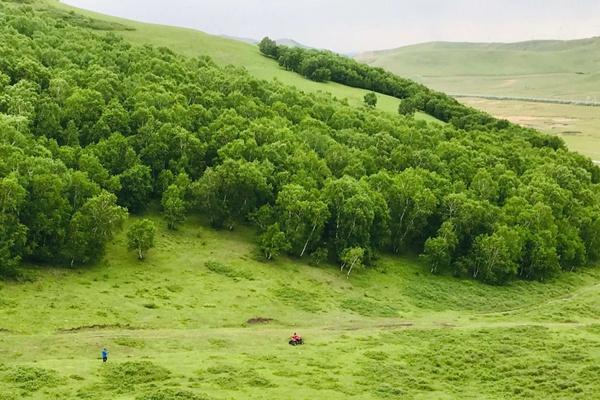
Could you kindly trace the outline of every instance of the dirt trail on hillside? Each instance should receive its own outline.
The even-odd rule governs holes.
[[[0,333],[0,337],[44,337],[53,336],[58,339],[81,340],[130,338],[134,337],[147,340],[189,339],[242,337],[281,337],[286,338],[292,330],[301,332],[310,337],[327,337],[332,335],[352,332],[369,334],[387,331],[395,331],[412,329],[421,330],[432,330],[447,329],[460,330],[483,329],[506,329],[522,327],[542,327],[552,329],[565,329],[580,328],[593,325],[591,323],[579,322],[554,322],[520,321],[514,322],[502,321],[498,322],[490,321],[477,321],[466,323],[455,321],[418,321],[390,320],[370,323],[366,321],[360,321],[323,326],[304,326],[300,325],[286,326],[266,326],[262,325],[249,327],[228,327],[181,329],[161,329],[123,328],[118,329],[105,328],[91,329],[87,327],[82,330],[71,329],[57,331],[53,334],[21,334],[13,332]]]

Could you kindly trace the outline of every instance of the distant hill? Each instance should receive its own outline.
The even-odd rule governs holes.
[[[239,41],[250,44],[255,45],[258,43],[258,40],[251,38],[241,37],[226,35],[218,35],[221,37],[226,39]]]
[[[303,44],[296,41],[292,39],[287,38],[284,38],[280,39],[276,39],[277,44],[286,46],[291,47],[309,48],[313,48],[311,47]]]
[[[402,47],[394,49],[360,53],[354,57],[358,60],[368,64],[382,67],[404,76],[410,77],[437,89],[456,94],[472,94],[553,97],[559,98],[588,100],[596,98],[600,99],[600,37],[586,39],[565,41],[551,40],[532,41],[513,43],[468,43],[434,42]]]
[[[277,44],[286,46],[290,47],[309,48],[313,48],[303,44],[292,39],[286,38],[282,38],[280,39],[275,39]],[[220,37],[232,40],[235,40],[255,45],[260,42],[260,40],[251,38],[240,37],[227,35],[220,35]]]
[[[332,83],[319,83],[311,81],[293,72],[287,71],[278,66],[276,62],[260,54],[257,46],[250,42],[255,39],[249,38],[227,37],[209,34],[193,29],[146,23],[106,15],[68,5],[56,0],[47,0],[43,2],[55,9],[68,13],[73,12],[98,21],[111,24],[119,28],[119,34],[131,42],[137,44],[149,44],[168,47],[181,54],[188,56],[208,55],[219,65],[232,65],[244,68],[256,78],[271,80],[275,78],[282,82],[296,87],[301,90],[308,92],[328,92],[340,99],[347,98],[350,104],[362,107],[364,95],[369,91]],[[377,106],[381,110],[396,114],[400,100],[390,96],[378,95],[379,100]],[[431,121],[431,117],[422,113],[417,113],[415,118]],[[283,44],[291,39],[279,39],[279,43]]]
[[[543,40],[512,43],[467,43],[433,42],[380,51],[367,52],[356,55],[355,59],[370,65],[379,66],[415,80],[435,89],[460,97],[461,102],[486,111],[495,116],[562,137],[572,149],[579,151],[596,159],[600,159],[600,113],[598,107],[552,104],[547,101],[565,100],[580,104],[600,103],[600,37],[586,39],[562,41],[554,40]]]

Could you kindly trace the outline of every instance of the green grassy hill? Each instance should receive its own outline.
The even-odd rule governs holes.
[[[197,30],[161,25],[143,23],[105,15],[74,7],[52,0],[48,0],[48,4],[52,7],[66,12],[75,11],[80,14],[96,19],[121,24],[125,29],[119,30],[119,34],[135,44],[152,44],[158,46],[164,46],[187,56],[209,55],[218,65],[233,65],[246,68],[252,75],[260,79],[270,80],[275,79],[298,88],[306,92],[328,92],[340,99],[347,98],[350,104],[361,106],[363,102],[363,97],[369,91],[349,87],[331,82],[327,83],[318,83],[307,79],[295,73],[284,70],[274,61],[260,54],[257,46],[237,40],[207,34]],[[388,112],[397,113],[399,100],[393,97],[379,94],[378,99],[378,108]],[[418,114],[417,118],[431,121],[435,120],[424,114]]]
[[[403,76],[409,77],[431,87],[460,97],[461,102],[501,118],[562,137],[572,149],[587,155],[596,160],[600,159],[600,119],[597,107],[523,101],[527,99],[553,99],[600,102],[600,37],[588,39],[565,41],[534,41],[504,44],[500,43],[463,43],[435,42],[360,54],[356,57],[359,61],[384,68]],[[487,98],[463,97],[466,95],[483,96]]]
[[[505,44],[499,43],[464,43],[436,42],[360,54],[356,58],[363,62],[385,68],[402,76],[406,76],[420,81],[439,90],[454,94],[504,95],[528,97],[545,97],[567,99],[600,99],[600,38],[567,41],[535,41]]]
[[[348,280],[335,266],[314,267],[285,257],[271,263],[257,262],[251,231],[217,232],[194,219],[175,232],[160,228],[156,247],[143,263],[125,249],[124,234],[115,239],[104,262],[90,269],[31,269],[31,282],[16,284],[0,283],[0,330],[2,399],[102,399],[246,399],[250,398],[407,399],[591,399],[600,389],[596,376],[600,362],[600,276],[596,270],[567,275],[552,283],[517,283],[508,287],[494,287],[448,277],[433,276],[411,259],[380,259],[373,271],[357,273]],[[305,347],[288,346],[287,337],[295,331],[305,336]],[[99,350],[106,345],[111,353],[107,366],[99,360]],[[165,223],[154,217],[160,227]]]
[[[194,212],[175,230],[167,230],[164,218],[151,211],[131,216],[120,233],[111,239],[101,260],[84,266],[25,264],[23,280],[0,282],[0,400],[101,399],[131,400],[334,399],[591,399],[599,394],[600,348],[600,270],[582,267],[577,273],[566,272],[546,283],[519,281],[506,286],[484,285],[473,280],[432,274],[417,257],[380,255],[368,269],[356,269],[348,279],[335,264],[308,265],[307,261],[281,256],[268,263],[257,252],[256,231],[242,225],[233,230],[216,230]],[[21,215],[33,215],[33,222],[57,221],[36,244],[44,244],[65,230],[87,233],[79,225],[63,223],[69,215],[59,185],[64,174],[74,201],[91,198],[88,171],[110,186],[108,172],[88,153],[87,164],[101,168],[72,171],[60,159],[75,167],[81,145],[62,145],[43,134],[34,138],[26,117],[18,117],[36,91],[23,84],[7,85],[1,88],[11,102],[10,114],[2,114],[2,183],[2,220],[18,226],[18,207],[8,201],[18,197],[29,206]],[[441,130],[452,138],[439,146],[452,162],[463,151],[466,159],[451,165],[460,174],[477,155],[480,165],[501,165],[507,154],[523,157],[519,150],[528,149],[534,154],[521,159],[542,168],[560,166],[560,179],[578,195],[591,197],[598,186],[580,185],[572,171],[586,175],[584,161],[561,151],[535,149],[525,140],[516,141],[510,153],[489,147],[495,154],[472,151],[467,145],[489,142],[509,143],[508,137],[476,135],[462,139],[467,131],[433,126],[366,110],[362,116],[382,116],[382,128],[421,145],[414,157],[420,165],[437,154],[424,151]],[[87,29],[99,25],[135,42],[167,45],[187,54],[222,54],[218,62],[228,64],[227,46],[245,51],[242,42],[217,42],[202,33],[108,18],[84,22]],[[95,39],[72,27],[60,31],[61,21],[46,21],[58,47],[71,42],[73,51],[65,52],[64,66],[92,44],[102,62],[110,57],[102,49],[112,38]],[[157,224],[156,245],[142,263],[127,247],[126,230],[143,217]],[[317,84],[281,70],[251,47],[234,62],[254,68],[258,60],[289,81],[300,80],[307,91],[335,88],[358,96],[363,92],[341,86]],[[138,157],[124,140],[117,139],[101,149],[105,164]],[[165,139],[180,138],[172,147],[180,150],[201,140],[181,129],[160,133]],[[357,146],[378,131],[351,136],[348,129],[334,129],[336,139],[356,138]],[[276,163],[284,147],[297,146],[297,142],[276,142],[269,154]],[[150,86],[138,99],[151,102],[160,95],[161,86]],[[307,340],[303,347],[289,347],[286,339],[296,331]],[[251,120],[224,118],[223,139],[230,129]],[[381,142],[400,149],[399,159],[413,150],[380,135]],[[465,197],[467,209],[479,213],[486,201]],[[549,180],[542,182],[548,194],[566,194]],[[77,116],[88,111],[82,103],[67,102]],[[290,164],[290,173],[301,167],[312,173],[314,164]],[[23,35],[17,39],[22,49],[36,40]],[[258,134],[280,135],[277,131],[257,125]],[[540,207],[524,210],[544,222]],[[106,365],[99,358],[103,346],[111,351]],[[532,199],[543,206],[536,186],[531,186]],[[159,151],[143,156],[152,163],[162,157]],[[58,13],[69,9],[55,4],[45,12]],[[74,26],[79,16],[65,11],[64,15]],[[155,207],[159,199],[148,196],[140,200]],[[12,20],[26,31],[28,18]],[[171,59],[165,66],[184,66],[183,60]],[[31,179],[25,191],[15,177]],[[148,131],[142,139],[159,138],[159,132]],[[218,147],[228,151],[243,150],[246,142],[242,146]],[[183,107],[161,116],[181,116]],[[493,178],[480,179],[482,191]],[[81,78],[90,78],[86,71],[75,68]],[[334,103],[345,113],[357,110]],[[134,64],[145,72],[153,64]],[[408,181],[411,187],[425,187],[416,180]],[[544,178],[543,174],[532,171],[533,180]],[[122,91],[123,98],[132,99],[131,92]],[[129,116],[116,110],[111,117]],[[78,204],[82,217],[89,212]],[[227,114],[221,106],[214,114]],[[457,190],[465,184],[457,177]],[[9,60],[24,57],[20,51]],[[156,125],[170,126],[158,118]],[[97,212],[97,222],[107,213]],[[330,154],[344,156],[344,149]]]
[[[360,54],[356,57],[371,63],[388,64],[394,67],[413,72],[417,71],[419,54],[425,61],[425,70],[421,74],[438,76],[464,73],[485,75],[510,74],[549,73],[574,72],[597,72],[598,59],[593,58],[593,53],[600,51],[600,37],[596,38],[568,41],[534,41],[511,43],[479,43],[433,42],[408,46],[395,49],[370,52]],[[465,56],[478,62],[460,64]],[[556,58],[558,54],[567,55],[558,64]],[[495,70],[491,71],[487,67],[492,63],[497,63]]]

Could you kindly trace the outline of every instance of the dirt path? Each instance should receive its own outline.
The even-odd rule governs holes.
[[[232,327],[181,329],[130,329],[124,328],[110,329],[88,329],[77,331],[61,331],[53,333],[36,334],[0,333],[0,337],[17,339],[26,337],[43,339],[54,338],[61,341],[63,340],[80,342],[101,339],[136,338],[147,340],[194,339],[229,338],[254,336],[265,338],[287,338],[292,330],[297,330],[307,336],[323,338],[349,332],[369,334],[386,331],[410,329],[425,330],[454,329],[464,330],[479,329],[507,329],[519,327],[533,326],[554,329],[568,329],[585,327],[591,325],[588,323],[576,322],[502,321],[477,321],[466,323],[451,321],[417,321],[393,320],[383,321],[360,321],[320,327],[310,326],[272,326]]]
[[[467,94],[450,94],[450,96],[457,98],[478,98],[492,100],[501,100],[520,101],[527,102],[546,103],[557,104],[574,105],[583,106],[600,107],[600,102],[583,100],[575,100],[563,99],[547,98],[529,97],[507,96],[489,95]]]

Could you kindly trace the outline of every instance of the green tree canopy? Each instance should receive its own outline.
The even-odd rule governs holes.
[[[127,231],[127,237],[128,249],[136,251],[139,260],[143,260],[146,252],[150,249],[154,247],[155,233],[156,229],[154,224],[151,220],[143,219],[133,223]]]
[[[377,104],[377,97],[375,93],[371,92],[368,93],[364,95],[364,102],[367,106],[371,107],[375,107]]]
[[[259,48],[261,52],[262,53],[268,56],[275,58],[277,58],[279,53],[278,48],[276,42],[271,39],[268,37],[264,37],[259,43]]]
[[[317,81],[330,81],[366,90],[371,105],[380,93],[400,99],[399,115],[349,104],[326,93],[307,93],[275,81],[257,80],[237,66],[219,67],[207,57],[184,57],[167,48],[132,45],[114,33],[89,29],[88,19],[14,2],[0,4],[0,261],[14,272],[21,261],[73,265],[97,261],[128,210],[136,213],[160,204],[169,228],[176,228],[190,212],[199,213],[218,228],[254,223],[259,231],[259,245],[269,258],[280,254],[337,262],[351,269],[370,264],[380,253],[419,254],[432,272],[468,276],[494,284],[519,279],[546,280],[562,271],[575,270],[600,260],[600,168],[589,159],[567,150],[560,139],[494,118],[402,77],[327,51],[280,46],[266,37],[260,44],[261,51],[287,69]],[[428,113],[448,124],[430,124],[411,117],[417,111]]]

